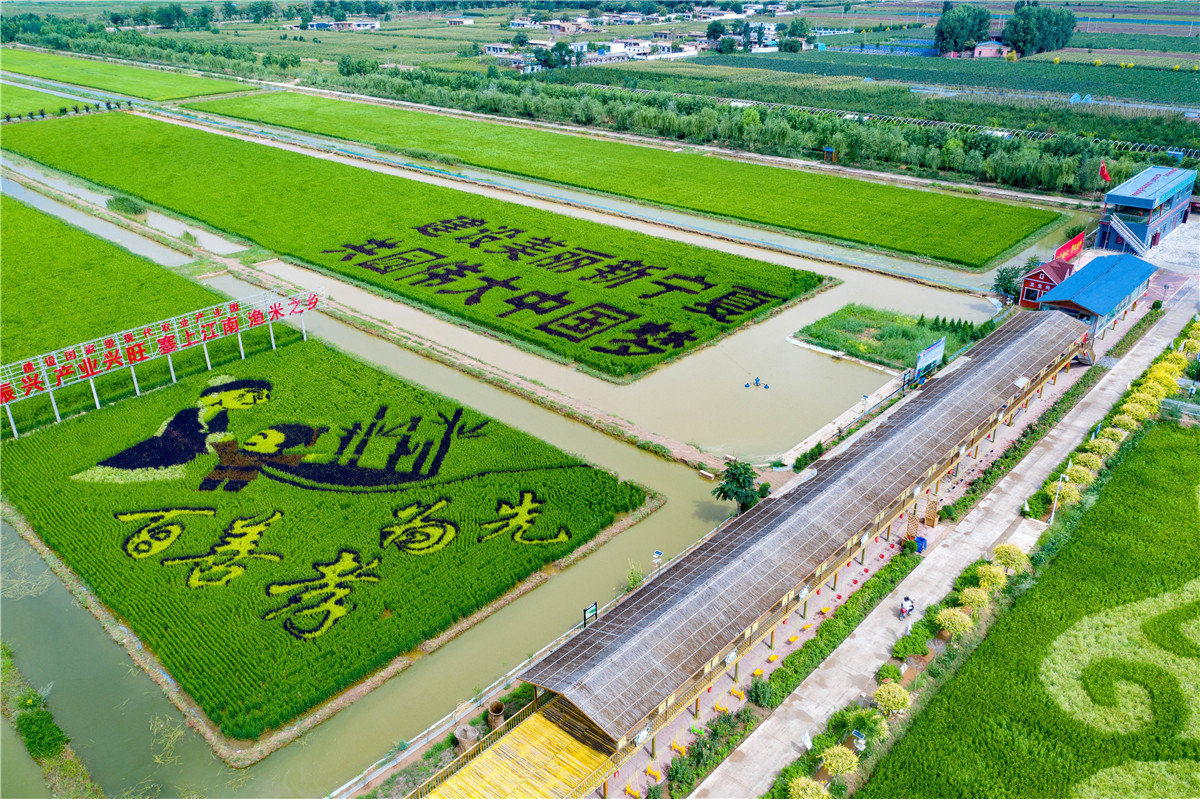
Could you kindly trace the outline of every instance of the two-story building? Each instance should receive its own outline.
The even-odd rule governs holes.
[[[1097,247],[1122,251],[1132,250],[1140,254],[1159,244],[1162,238],[1180,225],[1186,223],[1190,213],[1190,201],[1197,174],[1195,170],[1160,166],[1152,166],[1106,193],[1104,207],[1097,238]]]

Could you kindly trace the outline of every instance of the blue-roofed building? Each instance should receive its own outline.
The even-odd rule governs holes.
[[[1190,211],[1190,201],[1197,174],[1195,170],[1158,166],[1152,166],[1106,193],[1104,209],[1097,237],[1097,247],[1113,250],[1133,251],[1140,255],[1159,243],[1162,237],[1187,221]]]
[[[1090,324],[1089,343],[1102,334],[1110,322],[1115,326],[1117,319],[1136,306],[1137,301],[1147,294],[1149,282],[1157,267],[1130,253],[1096,257],[1038,299],[1042,310],[1059,310]]]

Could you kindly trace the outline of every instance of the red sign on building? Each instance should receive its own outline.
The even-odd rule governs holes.
[[[1070,261],[1082,251],[1085,234],[1085,232],[1081,232],[1061,246],[1055,251],[1053,260],[1057,260]]]

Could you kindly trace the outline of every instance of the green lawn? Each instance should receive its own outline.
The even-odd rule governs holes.
[[[226,735],[244,740],[281,727],[502,595],[541,567],[570,553],[645,499],[645,491],[477,411],[386,374],[315,341],[298,342],[232,360],[143,394],[0,444],[4,467],[0,489],[47,543],[164,665],[167,671]],[[109,246],[4,200],[4,357],[109,332],[218,301],[218,296],[139,258],[109,254]],[[54,258],[14,257],[9,227],[29,238],[39,254],[58,244]],[[242,394],[205,391],[236,380],[252,380],[256,403]],[[32,279],[52,266],[66,272],[44,288]],[[39,245],[34,232],[57,236]]]
[[[987,325],[977,326],[970,323],[947,320],[919,318],[867,306],[850,304],[796,332],[796,337],[821,347],[843,351],[852,356],[898,369],[913,368],[919,353],[942,337],[946,337],[945,354],[949,356],[965,345],[985,334]]]
[[[63,98],[26,88],[9,84],[0,85],[0,114],[25,115],[35,114],[44,109],[48,115],[56,113],[59,108],[73,104]]]
[[[108,114],[11,127],[5,134],[2,147],[166,208],[439,312],[529,343],[612,376],[636,375],[736,328],[821,285],[820,275],[672,242],[457,191],[126,114]]]
[[[1200,430],[1163,424],[1151,429],[1120,464],[1065,546],[1033,585],[991,629],[986,639],[880,763],[871,781],[854,795],[863,799],[906,797],[961,799],[1177,797],[1200,796],[1200,560],[1196,556],[1196,531],[1200,529]]]
[[[1059,218],[1055,212],[829,176],[511,126],[297,94],[274,94],[207,102],[191,106],[201,110],[377,144],[428,150],[457,156],[469,164],[653,202],[792,229],[798,231],[980,267],[1032,233]]]
[[[234,82],[198,77],[171,72],[139,68],[93,60],[4,47],[0,54],[0,70],[60,81],[67,83],[109,91],[128,96],[157,101],[246,90],[245,86]]]

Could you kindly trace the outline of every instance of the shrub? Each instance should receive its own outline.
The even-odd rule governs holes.
[[[1117,427],[1110,427],[1103,430],[1098,434],[1098,438],[1120,443],[1129,434],[1125,431]]]
[[[772,693],[770,684],[767,680],[759,676],[753,676],[747,695],[749,701],[762,707],[769,707]]]
[[[829,792],[824,784],[804,775],[797,777],[790,782],[788,788],[788,799],[823,799],[829,796]]]
[[[1018,546],[1011,544],[1000,544],[994,548],[992,561],[1007,569],[1014,571],[1022,571],[1029,565],[1028,557]]]
[[[1183,349],[1186,354],[1191,355],[1195,355],[1200,352],[1200,338],[1188,338],[1183,343]]]
[[[842,745],[835,745],[827,748],[822,755],[822,761],[825,769],[832,775],[837,776],[851,773],[857,770],[859,763],[858,755],[853,751]],[[896,684],[889,684],[883,687],[889,687]]]
[[[1066,470],[1066,475],[1071,482],[1078,485],[1091,485],[1095,480],[1095,475],[1092,471],[1081,465],[1075,464]]]
[[[1103,459],[1099,456],[1093,453],[1087,452],[1082,452],[1074,455],[1074,459],[1075,463],[1087,469],[1094,470],[1099,470],[1103,464]]]
[[[1058,494],[1058,501],[1060,505],[1072,505],[1078,503],[1082,498],[1082,493],[1080,489],[1073,484],[1067,483],[1062,486]]]
[[[1120,408],[1121,413],[1132,417],[1137,420],[1144,420],[1154,415],[1156,408],[1152,408],[1139,402],[1127,401]]]
[[[122,195],[118,195],[110,198],[106,203],[108,210],[130,216],[138,216],[147,212],[147,207],[143,204],[132,198]]]
[[[1118,448],[1116,443],[1105,438],[1097,438],[1084,443],[1080,449],[1086,452],[1089,452],[1103,456],[1109,456],[1116,452]],[[1137,427],[1137,423],[1130,418],[1119,415],[1113,419],[1113,424],[1124,429],[1133,429]],[[1132,427],[1127,427],[1121,423],[1123,418],[1132,422]]]
[[[15,720],[15,725],[31,756],[39,760],[59,755],[69,740],[54,721],[51,713],[43,707],[19,714]]]
[[[893,648],[893,657],[903,660],[910,656],[924,656],[928,650],[928,640],[936,635],[937,630],[925,619],[914,623],[912,633],[899,638]]]
[[[942,629],[949,633],[952,638],[959,639],[971,626],[972,620],[963,610],[956,608],[945,608],[938,613],[937,622]]]
[[[877,670],[876,677],[877,682],[881,684],[888,679],[898,682],[902,678],[902,673],[899,667],[890,663],[885,663]]]
[[[897,683],[888,683],[879,687],[874,695],[875,702],[880,711],[889,716],[898,713],[910,706],[911,700],[909,693]]]
[[[1007,575],[1003,567],[993,563],[982,565],[978,570],[979,584],[981,588],[990,593],[1003,589],[1007,582]]]
[[[977,611],[988,604],[989,598],[987,591],[981,588],[975,587],[965,589],[960,595],[960,601],[964,607],[970,608]]]

